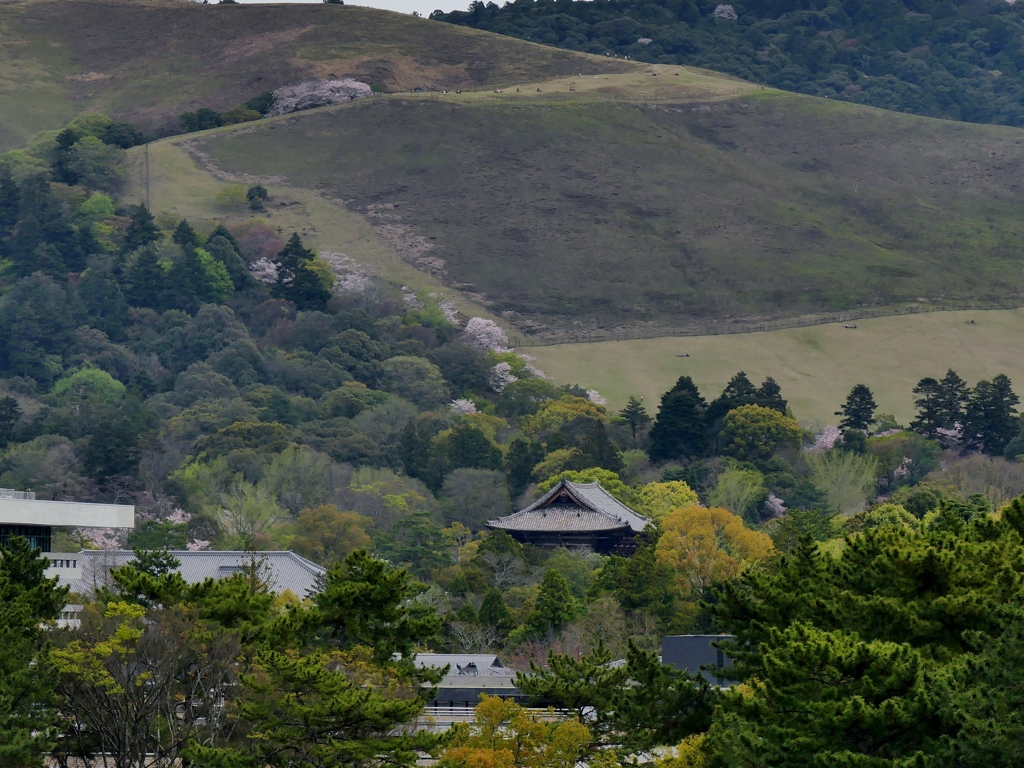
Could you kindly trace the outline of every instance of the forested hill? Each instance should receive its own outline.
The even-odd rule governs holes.
[[[646,62],[698,65],[783,89],[919,114],[975,122],[1024,125],[1024,6],[1000,0],[766,0],[734,0],[730,5],[708,0],[516,0],[501,7],[475,0],[467,12],[433,13],[431,18],[574,50],[628,57]]]

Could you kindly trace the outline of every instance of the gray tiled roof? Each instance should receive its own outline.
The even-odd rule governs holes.
[[[488,522],[488,527],[505,530],[550,531],[609,531],[627,528],[637,534],[652,522],[623,504],[602,488],[598,482],[577,484],[563,478],[551,490],[527,508],[513,514]],[[560,497],[568,497],[573,503],[553,503]]]
[[[414,658],[414,665],[419,668],[428,667],[444,668],[446,666],[450,667],[449,674],[458,674],[458,667],[466,668],[474,663],[478,674],[495,674],[510,675],[515,673],[504,666],[495,654],[454,654],[432,653],[418,653]]]
[[[314,587],[317,577],[326,572],[322,567],[290,551],[257,552],[266,564],[266,572],[272,591],[279,594],[288,589],[301,599]],[[178,571],[187,583],[198,583],[208,578],[218,579],[229,576],[238,571],[251,559],[253,553],[238,551],[170,551],[180,564]],[[90,595],[96,586],[110,583],[109,571],[126,564],[134,559],[132,551],[84,550],[77,555],[81,564],[78,578],[61,578],[61,585],[71,586],[71,591]]]

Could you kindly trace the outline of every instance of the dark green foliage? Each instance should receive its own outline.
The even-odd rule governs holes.
[[[439,367],[444,377],[452,386],[452,390],[456,395],[469,394],[486,394],[490,389],[491,364],[485,351],[460,343],[442,346],[431,350],[427,354],[428,359]]]
[[[246,199],[250,201],[255,199],[266,200],[269,195],[267,190],[261,185],[257,184],[248,188],[246,195]]]
[[[739,20],[715,17],[716,3],[685,0],[650,3],[632,0],[597,3],[594,2],[514,2],[500,6],[473,2],[469,11],[434,12],[432,18],[573,50],[629,57],[642,62],[685,64],[709,68],[782,89],[919,114],[961,120],[1017,125],[1024,123],[1022,65],[1024,24],[1013,7],[992,5],[973,11],[959,4],[865,6],[852,0],[817,7],[791,3],[733,4]]]
[[[558,399],[563,393],[558,388],[542,379],[534,377],[520,380],[512,383],[505,387],[496,406],[496,413],[504,417],[522,416],[535,413],[545,400]]]
[[[532,480],[532,472],[534,467],[544,459],[545,453],[544,446],[539,443],[518,438],[510,442],[505,461],[510,493],[513,499],[523,493]]]
[[[146,520],[137,523],[135,527],[128,537],[127,544],[133,548],[145,551],[164,549],[185,549],[188,543],[187,526],[183,523],[177,524],[165,521],[151,520]]]
[[[127,287],[127,299],[132,306],[139,307],[159,308],[161,297],[166,287],[166,274],[161,265],[156,252],[148,247],[140,251],[132,264],[128,268],[126,277]]]
[[[172,236],[172,241],[185,250],[202,247],[203,243],[202,239],[186,219],[182,219],[177,226]]]
[[[689,376],[683,376],[662,398],[658,414],[650,433],[651,446],[648,452],[652,461],[656,462],[701,456],[706,448],[705,421],[706,402]]]
[[[16,399],[8,395],[0,399],[0,450],[7,447],[14,435],[16,427],[22,415],[18,403]]]
[[[1020,401],[1018,396],[1013,392],[1010,380],[1005,374],[999,374],[990,381],[980,381],[971,392],[965,411],[964,422],[964,436],[968,445],[991,455],[1001,455],[1007,445],[1019,431],[1019,426],[1016,416],[1016,406]]]
[[[97,257],[90,260],[88,268],[83,274],[78,286],[78,291],[89,325],[102,331],[112,340],[119,341],[124,339],[126,326],[130,323],[128,303],[123,293],[113,261],[108,258]]]
[[[488,440],[485,434],[477,427],[463,424],[455,427],[452,432],[449,450],[446,457],[450,469],[466,468],[502,470],[502,458],[500,449]]]
[[[689,674],[662,663],[655,653],[639,649],[630,641],[625,665],[610,668],[611,655],[600,641],[594,650],[578,658],[551,653],[544,668],[532,663],[531,675],[517,675],[517,687],[534,697],[535,703],[574,711],[597,738],[597,745],[620,745],[629,751],[646,751],[659,746],[673,746],[689,736],[703,732],[709,727],[715,696],[702,676]]]
[[[161,233],[155,222],[154,217],[145,205],[141,204],[130,208],[131,221],[125,232],[124,251],[130,252],[156,241],[160,238]]]
[[[875,421],[874,413],[877,406],[870,390],[866,385],[858,384],[853,387],[840,411],[834,413],[843,417],[838,426],[842,429],[850,429],[866,431]]]
[[[599,467],[617,473],[621,472],[624,467],[622,456],[617,447],[612,443],[602,422],[595,420],[590,434],[585,435],[579,445],[581,453],[580,467]]]
[[[576,617],[579,609],[570,587],[564,576],[558,570],[549,570],[544,575],[536,601],[532,610],[521,627],[514,631],[513,636],[518,640],[543,638],[552,632],[557,633]]]
[[[952,429],[957,422],[962,425],[964,420],[964,412],[969,398],[969,388],[966,382],[953,371],[949,369],[939,384],[936,396],[936,418],[940,421],[943,428]]]
[[[271,291],[274,297],[288,300],[301,310],[324,309],[331,296],[330,291],[322,283],[316,273],[306,267],[314,258],[314,254],[303,246],[297,233],[293,233],[285,247],[274,259],[277,270],[277,280]]]
[[[655,554],[656,537],[652,534],[650,540],[641,540],[634,555],[629,558],[611,556],[600,572],[593,588],[595,593],[606,592],[614,596],[627,614],[639,611],[648,611],[656,620],[661,631],[668,632],[678,628],[680,607],[674,582],[675,575],[670,567],[657,561]]]
[[[512,615],[504,601],[500,591],[494,588],[489,588],[485,594],[477,617],[481,623],[487,624],[506,631],[511,628]]]
[[[105,128],[101,137],[102,141],[106,144],[113,145],[126,149],[145,143],[145,135],[140,129],[129,123],[111,123]]]
[[[65,271],[79,272],[84,268],[87,255],[98,250],[88,226],[79,227],[65,213],[63,205],[54,195],[49,183],[43,178],[31,178],[18,185],[17,193],[9,184],[4,195],[6,210],[3,217],[8,220],[12,217],[13,203],[17,200],[17,213],[8,239],[0,238],[0,254],[8,260],[4,273],[15,278],[41,271],[61,281],[66,278]]]
[[[910,424],[911,429],[927,437],[933,437],[937,435],[937,429],[944,426],[944,416],[941,412],[937,398],[940,386],[938,380],[927,377],[920,380],[912,391],[916,396],[915,403],[918,413],[916,417]]]
[[[77,324],[75,303],[66,291],[47,276],[38,273],[18,281],[10,292],[0,300],[0,364],[7,373],[45,383],[51,382],[63,372],[63,355],[70,345],[72,333]]]
[[[14,768],[36,768],[43,765],[42,754],[52,742],[55,713],[53,706],[54,674],[46,654],[49,632],[40,623],[57,618],[67,596],[67,589],[56,587],[56,581],[43,578],[48,563],[20,537],[14,537],[0,551],[0,647],[4,648],[0,656],[0,764]]]
[[[651,422],[651,418],[642,404],[642,398],[638,400],[636,397],[631,395],[628,400],[627,405],[618,413],[630,428],[631,436],[636,439],[638,429],[642,430],[645,426]]]
[[[204,107],[194,112],[189,112],[181,114],[179,118],[188,132],[192,132],[204,130],[221,126],[223,122],[221,114],[209,108]]]
[[[340,649],[350,649],[358,645],[371,648],[379,662],[390,661],[396,652],[408,657],[415,647],[433,637],[440,630],[440,621],[434,612],[412,600],[427,588],[405,572],[360,550],[349,555],[343,562],[334,564],[326,575],[323,589],[315,598],[315,604],[322,616],[323,625],[330,631],[330,644]]]
[[[709,425],[713,426],[724,418],[728,412],[741,405],[753,404],[757,402],[757,390],[744,372],[740,371],[728,382],[721,395],[708,405],[705,417]]]
[[[250,99],[244,103],[244,107],[248,110],[258,111],[262,116],[267,113],[273,105],[274,97],[273,92],[264,92]]]
[[[225,266],[230,277],[235,290],[240,291],[253,284],[254,280],[249,271],[244,261],[231,241],[214,231],[206,245],[207,251],[218,261]]]

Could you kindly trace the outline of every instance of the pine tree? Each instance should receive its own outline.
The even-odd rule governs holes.
[[[877,406],[870,390],[866,385],[857,384],[851,390],[842,409],[834,414],[844,416],[839,425],[840,429],[856,429],[866,431],[875,420],[874,413]]]
[[[559,571],[551,569],[544,576],[533,609],[526,622],[530,632],[536,637],[542,637],[552,630],[556,632],[568,625],[577,615],[577,603],[565,578]]]
[[[172,236],[172,241],[185,250],[192,248],[199,248],[203,244],[201,239],[192,226],[188,223],[187,219],[183,219],[176,228]]]
[[[703,454],[706,446],[705,421],[706,403],[690,376],[682,376],[673,387],[663,395],[658,415],[650,432],[651,445],[649,455],[652,461],[659,462],[688,457],[695,457]]]
[[[285,247],[274,259],[277,269],[277,281],[271,291],[274,297],[290,301],[300,310],[323,310],[331,296],[330,290],[325,287],[315,272],[307,268],[314,258],[314,254],[304,247],[297,233],[293,233]]]
[[[12,441],[17,424],[20,419],[22,414],[20,408],[16,399],[8,395],[0,399],[0,450],[4,449]]]
[[[214,231],[207,243],[206,250],[219,262],[224,265],[230,277],[235,290],[242,290],[253,283],[253,279],[245,263],[230,241]]]
[[[47,580],[43,574],[49,563],[21,537],[12,537],[0,550],[0,646],[4,650],[0,655],[0,765],[28,767],[42,765],[43,754],[48,748],[56,709],[53,705],[54,675],[46,650],[49,632],[43,628],[43,622],[57,618],[67,596],[67,589],[56,587],[57,579]]]
[[[0,178],[0,256],[4,255],[4,239],[9,236],[19,219],[20,199],[20,194],[18,186],[8,174],[2,174]]]
[[[622,471],[624,467],[622,456],[616,446],[612,443],[602,422],[595,421],[591,434],[583,438],[579,446],[582,454],[582,467],[599,467],[618,473]]]
[[[127,275],[127,297],[130,304],[136,307],[147,307],[155,309],[160,308],[160,298],[165,289],[167,277],[159,261],[156,253],[153,249],[145,248],[138,255],[134,263],[129,267]]]
[[[478,614],[479,622],[504,630],[510,629],[512,621],[512,615],[504,601],[500,591],[492,587],[486,592]]]
[[[953,370],[949,369],[939,384],[935,399],[936,403],[935,407],[937,416],[943,428],[952,429],[958,423],[962,425],[964,421],[964,412],[969,394],[969,388],[966,381],[959,377]]]
[[[161,234],[151,213],[145,205],[132,206],[130,215],[131,222],[126,229],[123,251],[129,253],[159,240]]]
[[[534,467],[544,459],[545,454],[543,445],[539,443],[517,438],[510,443],[505,462],[505,466],[511,498],[516,498],[526,490],[532,480],[532,472]]]
[[[642,429],[652,420],[642,404],[642,398],[638,399],[631,395],[628,400],[627,405],[621,410],[619,414],[624,421],[630,426],[632,439],[636,439],[638,429]]]
[[[1020,401],[1018,396],[1013,392],[1010,380],[1005,374],[999,374],[990,381],[980,381],[971,393],[966,407],[964,428],[965,436],[969,445],[991,455],[1001,455],[1007,445],[1016,435],[1019,430],[1015,407]]]
[[[757,403],[758,391],[744,372],[740,371],[728,382],[721,395],[707,406],[706,418],[710,427],[715,428],[716,422],[723,418],[730,411],[739,406]]]
[[[934,437],[937,433],[937,429],[945,426],[939,400],[940,382],[932,377],[927,377],[920,380],[913,390],[913,394],[918,396],[914,401],[919,415],[910,423],[911,429],[926,437]]]
[[[780,385],[776,382],[774,378],[769,376],[764,381],[761,386],[757,391],[756,398],[756,404],[779,411],[781,413],[786,413],[788,406],[787,401],[782,398]]]

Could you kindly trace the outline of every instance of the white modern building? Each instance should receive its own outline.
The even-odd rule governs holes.
[[[22,536],[45,554],[52,551],[52,529],[57,527],[134,529],[134,506],[125,505],[38,500],[33,492],[0,489],[0,545],[4,545],[11,536]]]

